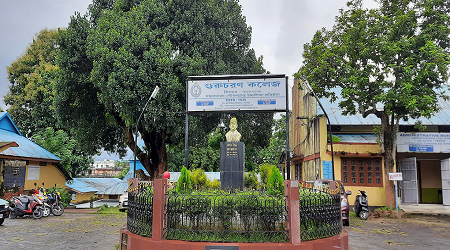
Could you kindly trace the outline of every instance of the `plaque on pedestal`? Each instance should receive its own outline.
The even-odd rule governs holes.
[[[242,189],[244,186],[244,168],[245,150],[245,146],[243,142],[221,142],[220,146],[221,148],[221,158],[220,173],[221,189]]]

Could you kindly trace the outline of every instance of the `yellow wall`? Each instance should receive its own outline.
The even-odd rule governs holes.
[[[71,200],[72,203],[79,203],[83,201],[89,201],[90,199],[90,197],[97,198],[97,194],[96,196],[95,193],[97,191],[92,191],[94,192],[84,193],[76,193],[76,198],[75,200]]]
[[[35,188],[34,183],[36,183],[38,187],[42,187],[42,182],[44,182],[44,188],[50,188],[55,186],[55,184],[60,187],[64,187],[65,185],[66,180],[63,174],[51,163],[47,163],[47,165],[45,166],[40,166],[39,180],[28,180],[28,166],[30,165],[35,166],[39,166],[39,162],[36,162],[30,161],[28,165],[27,166],[27,170],[25,180],[25,184],[24,189],[27,190]]]

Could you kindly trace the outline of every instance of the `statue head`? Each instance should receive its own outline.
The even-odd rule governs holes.
[[[230,124],[229,126],[231,131],[235,131],[237,128],[237,119],[233,117],[232,119],[231,117]]]

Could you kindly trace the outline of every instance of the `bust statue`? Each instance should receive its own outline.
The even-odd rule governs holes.
[[[241,138],[241,134],[236,130],[237,128],[237,119],[233,117],[232,119],[231,117],[229,128],[230,126],[230,131],[226,133],[226,136],[227,142],[239,142]]]

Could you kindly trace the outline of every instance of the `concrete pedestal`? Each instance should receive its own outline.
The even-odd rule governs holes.
[[[220,171],[221,189],[242,189],[244,186],[244,172],[245,146],[243,142],[221,142],[220,146],[221,148],[221,160]]]

